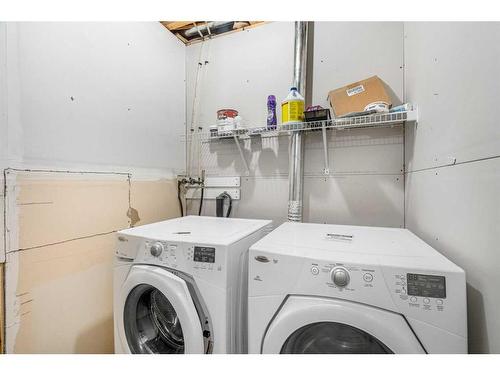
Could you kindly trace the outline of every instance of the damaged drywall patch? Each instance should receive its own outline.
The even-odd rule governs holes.
[[[1,188],[0,193],[0,355],[5,352],[4,343],[5,311],[5,270],[4,272],[5,264],[5,255],[4,240],[5,228],[4,221],[5,217],[4,204],[5,191],[4,176],[5,170],[0,176],[0,184]]]
[[[13,353],[15,340],[19,326],[19,298],[16,294],[18,279],[18,253],[9,253],[9,249],[17,249],[19,244],[18,237],[18,214],[16,202],[18,195],[18,191],[16,183],[16,174],[7,168],[4,172],[4,236],[5,253],[4,280],[5,324],[4,347],[5,353]]]
[[[0,354],[4,353],[4,324],[5,326],[4,303],[4,263],[0,263]]]
[[[132,227],[136,226],[134,225],[140,221],[139,213],[135,208],[131,207],[130,206],[127,212],[127,216],[129,217],[130,221],[130,226]]]
[[[85,173],[73,173],[61,178],[62,172],[8,170],[6,201],[6,218],[5,224],[7,260],[6,267],[6,327],[5,344],[7,353],[68,352],[82,352],[107,353],[112,352],[112,263],[115,241],[114,231],[128,227],[127,216],[123,214],[129,206],[129,187],[124,175],[90,176]],[[45,329],[50,325],[46,320],[49,315],[55,321],[67,319],[72,320],[76,313],[83,314],[74,327],[69,325],[63,326],[56,336],[67,338],[59,343],[53,341],[53,334]],[[92,334],[85,335],[98,319],[104,326],[102,335],[96,335],[99,341],[89,348]],[[79,307],[79,311],[75,312],[83,295],[87,295],[86,304]],[[74,245],[84,243],[84,247],[75,252]],[[79,286],[70,290],[71,280]],[[63,249],[54,257],[53,249]],[[103,245],[99,242],[98,238],[107,238]],[[59,294],[60,301],[51,300]],[[92,312],[96,308],[100,308],[99,313]],[[102,229],[106,233],[97,233]]]
[[[18,173],[17,183],[19,194],[16,204],[19,214],[19,249],[26,249],[43,246],[89,236],[116,231],[127,227],[129,222],[125,213],[129,207],[128,199],[129,187],[125,176],[109,176],[105,178],[101,176],[59,175],[50,175],[27,173]],[[52,202],[47,204],[32,204],[35,202]]]
[[[129,209],[126,213],[130,220],[130,226],[133,227],[137,224],[143,225],[180,216],[180,211],[177,201],[177,183],[175,179],[160,179],[151,181],[147,180],[139,180],[129,179],[130,186]]]
[[[5,218],[6,214],[5,209],[5,193],[6,187],[4,175],[5,175],[6,171],[2,171],[4,172],[0,176],[0,183],[1,187],[0,194],[0,229],[1,227],[0,236],[0,263],[4,263],[5,261]]]
[[[19,277],[19,253],[17,252],[6,254],[5,273],[5,351],[6,354],[14,353],[14,346],[19,328],[21,319],[20,310],[21,303],[27,294],[17,294],[17,288]]]
[[[107,176],[98,175],[94,177],[77,173],[62,179],[61,173],[50,171],[41,175],[32,171],[10,171],[7,199],[7,226],[6,302],[8,306],[6,326],[6,353],[112,353],[113,345],[112,292],[112,263],[115,244],[114,231],[128,227],[133,223],[145,224],[179,216],[176,192],[176,183],[175,179],[131,180],[131,175]],[[35,227],[41,217],[45,222],[43,232]],[[111,228],[111,232],[96,232]]]
[[[112,267],[115,239],[114,233],[30,250],[18,252],[19,276],[16,294],[18,301],[18,318],[19,325],[14,347],[14,353],[113,353],[112,304],[113,297],[112,278]],[[101,327],[100,330],[93,329],[97,326]],[[108,325],[100,324],[108,321]]]
[[[130,188],[130,207],[141,213],[140,218],[140,224],[143,225],[180,216],[180,211],[177,199],[177,181],[174,179],[161,179],[152,181],[146,180],[132,180]]]

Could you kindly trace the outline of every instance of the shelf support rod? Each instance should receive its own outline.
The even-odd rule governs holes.
[[[326,121],[322,121],[322,135],[323,143],[324,163],[324,167],[323,174],[325,175],[329,175],[330,173],[329,165],[328,150],[328,143],[326,131]]]
[[[242,149],[239,141],[239,137],[235,134],[233,134],[233,137],[240,155],[240,157],[243,163],[245,170],[245,174],[248,176],[250,173],[250,171],[246,160]]]

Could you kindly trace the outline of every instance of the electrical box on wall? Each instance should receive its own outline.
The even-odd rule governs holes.
[[[229,194],[233,200],[240,200],[240,188],[233,189],[227,188],[205,188],[204,195],[204,199],[211,199],[215,200],[219,195],[225,192]],[[201,199],[201,188],[194,188],[186,190],[186,199]]]
[[[204,187],[204,199],[215,199],[221,194],[225,192],[229,194],[233,200],[240,200],[240,185],[241,181],[239,176],[212,176],[205,178]],[[201,188],[197,187],[195,188],[188,188],[186,192],[186,199],[201,199]]]
[[[221,176],[212,176],[210,177],[206,177],[205,182],[205,187],[240,187],[240,177],[238,176],[231,177]]]

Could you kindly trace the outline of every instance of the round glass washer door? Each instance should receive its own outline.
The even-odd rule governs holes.
[[[133,265],[124,282],[117,297],[118,303],[116,307],[118,312],[116,325],[119,341],[125,352],[135,353],[196,354],[203,354],[207,352],[201,321],[195,305],[193,297],[185,280],[161,267],[146,265]]]
[[[280,352],[282,354],[392,354],[393,352],[385,345],[375,337],[362,330],[345,324],[334,322],[320,322],[307,325],[293,332],[285,342]]]
[[[148,354],[152,353],[173,354],[184,354],[185,348],[184,335],[178,314],[166,296],[159,290],[147,284],[142,284],[135,287],[130,293],[125,303],[124,314],[124,321],[125,333],[129,347],[132,353],[137,354]]]

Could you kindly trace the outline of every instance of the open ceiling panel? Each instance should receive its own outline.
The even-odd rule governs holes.
[[[254,27],[263,24],[263,21],[160,21],[163,26],[164,26],[186,44],[189,44],[207,39],[216,36],[232,32],[239,31]]]

